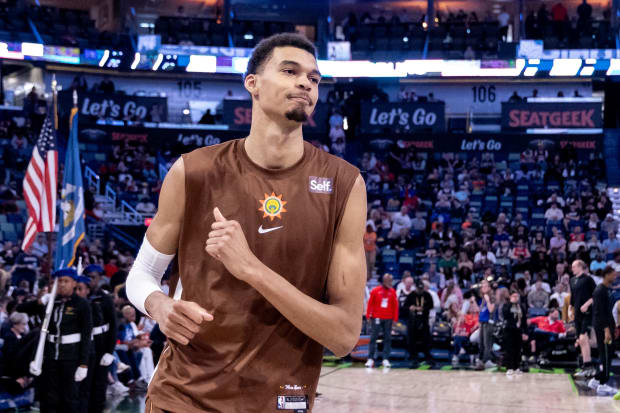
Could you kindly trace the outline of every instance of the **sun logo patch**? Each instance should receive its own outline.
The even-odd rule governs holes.
[[[269,217],[272,222],[276,217],[281,219],[281,214],[288,211],[283,207],[287,202],[282,200],[282,194],[277,196],[272,191],[272,195],[264,194],[265,199],[260,200],[261,206],[258,210],[263,212],[263,218]]]

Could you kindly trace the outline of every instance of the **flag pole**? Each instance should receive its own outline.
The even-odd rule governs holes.
[[[51,231],[46,233],[47,244],[48,248],[48,260],[47,265],[45,271],[48,280],[51,280],[53,261],[53,235]],[[51,85],[52,89],[52,107],[54,122],[54,128],[56,132],[58,128],[57,113],[57,83],[55,73],[52,76],[52,81]]]

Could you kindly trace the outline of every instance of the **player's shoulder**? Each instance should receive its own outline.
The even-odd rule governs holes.
[[[240,139],[236,139],[208,146],[198,148],[193,150],[189,152],[184,153],[181,155],[184,161],[184,162],[196,160],[203,160],[204,158],[215,157],[222,154],[227,152],[233,150],[235,146]]]

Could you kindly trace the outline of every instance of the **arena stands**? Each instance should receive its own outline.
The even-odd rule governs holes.
[[[104,288],[111,294],[120,324],[110,375],[109,394],[124,397],[129,390],[142,396],[167,339],[151,319],[136,311],[125,295],[125,281],[148,225],[156,212],[165,173],[182,153],[248,135],[252,105],[241,82],[249,49],[273,33],[294,32],[300,23],[317,30],[313,39],[324,56],[328,41],[349,42],[352,62],[320,61],[326,70],[316,111],[304,126],[304,139],[358,167],[367,185],[368,213],[364,238],[368,291],[382,283],[384,274],[392,273],[401,308],[393,332],[392,367],[419,367],[412,340],[428,340],[423,368],[499,370],[506,359],[504,304],[509,306],[510,292],[517,292],[528,322],[521,369],[565,368],[570,373],[584,366],[575,344],[576,330],[569,309],[573,261],[583,261],[597,284],[607,265],[620,270],[620,172],[617,104],[613,103],[615,76],[620,75],[618,57],[600,49],[615,49],[618,39],[608,11],[582,5],[568,9],[559,2],[549,8],[527,1],[522,33],[514,25],[516,16],[508,3],[488,10],[449,10],[440,2],[430,22],[424,10],[385,13],[360,10],[338,14],[329,25],[232,15],[227,25],[219,13],[150,14],[144,34],[161,36],[161,43],[180,53],[155,50],[136,53],[135,27],[100,33],[89,11],[8,1],[0,4],[0,42],[31,43],[79,48],[77,63],[57,59],[66,49],[52,51],[45,62],[32,55],[1,49],[6,102],[17,106],[0,106],[0,339],[21,322],[28,303],[33,305],[49,291],[55,235],[39,234],[30,251],[20,250],[28,213],[21,184],[44,118],[52,111],[51,78],[59,80],[59,159],[64,159],[73,91],[78,94],[79,146],[85,193],[86,235],[76,250],[82,266],[102,266]],[[10,375],[10,383],[0,380],[0,411],[5,399],[33,402],[32,386],[21,357],[19,368],[9,364],[0,341],[0,376]],[[582,59],[544,59],[501,55],[520,40],[542,40],[541,54],[557,49],[587,49]],[[429,335],[415,333],[406,298],[417,289],[434,301],[427,320]],[[366,362],[370,319],[366,320],[359,346],[346,360]],[[128,51],[121,65],[106,66],[112,51]],[[369,70],[356,72],[337,63],[350,63]],[[39,317],[28,317],[33,332],[41,325]],[[613,302],[620,300],[620,283],[612,291]],[[204,55],[192,46],[213,46]],[[95,56],[81,61],[87,49]],[[496,322],[489,337],[488,321]],[[162,286],[168,292],[167,275]]]

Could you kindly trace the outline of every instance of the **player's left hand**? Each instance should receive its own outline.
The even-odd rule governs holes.
[[[216,207],[214,211],[215,222],[212,225],[212,230],[208,235],[205,248],[206,252],[224,264],[228,271],[237,278],[243,281],[248,281],[248,274],[250,269],[257,268],[261,263],[249,248],[244,232],[239,223],[234,220],[227,220]]]

